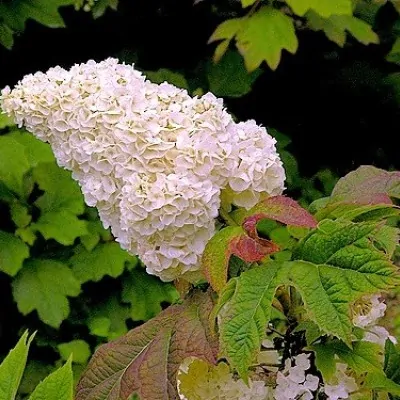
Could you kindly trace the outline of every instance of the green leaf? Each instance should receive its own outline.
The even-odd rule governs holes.
[[[24,228],[25,227],[30,223],[32,218],[27,207],[21,203],[17,201],[15,201],[10,204],[10,211],[11,217],[16,226]]]
[[[209,84],[209,90],[217,96],[228,97],[240,97],[250,92],[252,87],[252,85],[261,73],[261,69],[257,69],[251,73],[248,73],[244,65],[243,59],[236,51],[228,51],[218,63],[209,62],[207,66],[207,76]]]
[[[322,17],[327,18],[333,15],[352,15],[352,0],[290,0],[285,0],[288,5],[292,8],[293,12],[300,16],[304,16],[309,10],[313,10]]]
[[[14,280],[12,284],[13,290],[13,295],[19,310],[24,316],[36,309],[40,319],[51,327],[58,328],[63,320],[69,315],[69,304],[67,296],[76,297],[80,292],[80,285],[70,269],[64,264],[58,261],[42,259],[29,259]]]
[[[341,219],[358,222],[367,221],[377,221],[384,220],[390,217],[399,215],[400,209],[390,204],[369,204],[365,205],[349,201],[341,201],[337,202],[334,197],[328,203],[321,206],[315,214],[316,220],[331,219]]]
[[[244,8],[248,7],[252,5],[257,1],[255,0],[241,0],[242,6]]]
[[[25,147],[25,152],[31,167],[34,167],[40,163],[49,163],[54,162],[54,156],[51,149],[50,145],[41,141],[33,136],[32,134],[20,129],[14,130],[8,133],[7,136],[12,138]]]
[[[87,324],[91,334],[96,336],[108,338],[108,340],[113,340],[123,335],[128,332],[126,321],[130,316],[130,311],[128,306],[122,305],[118,299],[114,296],[112,296],[105,299],[103,303],[91,307],[89,317],[87,321]]]
[[[28,332],[26,331],[19,340],[16,346],[9,353],[0,365],[0,400],[14,400],[23,374],[26,364],[30,345],[35,335],[28,336]]]
[[[321,344],[316,344],[311,346],[311,350],[315,352],[316,360],[316,365],[322,374],[324,379],[325,380],[329,381],[335,373],[336,369],[336,356],[343,362],[347,364],[358,376],[360,376],[367,372],[382,372],[382,351],[379,344],[363,341],[353,342],[351,347],[349,347],[341,341],[334,340]]]
[[[32,393],[37,385],[43,380],[52,372],[54,368],[50,364],[40,361],[31,359],[27,364],[24,373],[21,383],[17,392],[21,395],[28,395]]]
[[[20,195],[23,193],[23,178],[30,168],[30,164],[27,156],[25,152],[25,147],[12,138],[7,135],[0,136],[0,179],[7,187],[9,189]]]
[[[74,244],[75,239],[88,233],[86,223],[86,221],[78,219],[75,215],[67,211],[61,210],[62,211],[51,212],[47,212],[40,216],[40,217],[36,223],[31,224],[31,230],[40,232],[46,240],[53,239],[66,246]]]
[[[216,292],[220,292],[224,286],[227,280],[228,266],[230,257],[232,254],[230,247],[232,240],[241,236],[244,232],[241,227],[226,227],[215,234],[208,242],[203,253],[202,260],[202,268],[210,284]]]
[[[145,73],[147,78],[154,83],[160,84],[164,82],[167,82],[176,86],[184,89],[188,89],[188,84],[183,74],[171,71],[172,70],[164,69],[163,68],[156,71],[146,71]]]
[[[233,39],[237,33],[242,27],[244,23],[244,19],[240,18],[236,18],[232,19],[229,19],[220,24],[213,33],[208,42],[210,43],[216,41],[223,40],[227,40],[229,41]]]
[[[315,364],[317,368],[321,373],[324,380],[325,381],[329,382],[336,372],[336,362],[334,349],[330,346],[326,346],[323,344],[315,344],[309,348],[314,352],[315,356]]]
[[[367,372],[378,372],[382,371],[382,350],[380,344],[363,341],[352,342],[352,348],[350,348],[342,342],[335,340],[330,343],[324,345],[332,347],[336,355],[350,367],[357,375],[361,375]]]
[[[398,384],[400,383],[400,371],[399,367],[400,363],[400,350],[399,345],[393,344],[390,340],[386,340],[385,347],[385,352],[384,371],[387,377],[393,381]]]
[[[60,368],[51,374],[40,383],[29,398],[29,400],[73,400],[73,376],[71,363],[71,359],[69,359],[64,366]]]
[[[3,129],[7,127],[13,126],[14,124],[11,118],[1,112],[1,108],[0,111],[0,129]],[[0,42],[1,44],[2,30],[1,32],[2,26],[0,23]]]
[[[46,192],[35,202],[35,203],[43,213],[59,211],[68,212],[72,214],[79,215],[84,212],[84,201],[78,183],[72,180],[70,172],[62,169],[54,163],[40,163],[33,171],[33,177],[38,184],[40,189]]]
[[[244,272],[237,278],[232,279],[221,294],[217,309],[221,310],[219,326],[221,350],[228,360],[232,368],[236,369],[242,378],[246,379],[248,372],[248,368],[256,358],[265,335],[265,330],[271,316],[272,303],[277,286],[285,280],[286,269],[282,268],[282,264],[270,262],[261,267]]]
[[[375,372],[367,375],[364,381],[364,387],[373,389],[375,391],[381,391],[390,393],[397,396],[400,396],[400,385],[394,382],[390,379],[385,376],[382,372]]]
[[[236,37],[236,44],[245,61],[245,65],[248,71],[253,71],[258,68],[263,61],[266,61],[270,68],[274,70],[278,67],[281,57],[282,50],[285,49],[293,54],[297,51],[298,43],[292,19],[276,9],[265,6],[259,9],[256,13],[246,19],[242,29],[237,32]]]
[[[398,65],[400,65],[400,38],[396,38],[396,39],[389,53],[386,57],[386,60],[390,62],[392,62]]]
[[[171,306],[156,317],[131,331],[121,338],[100,347],[92,358],[77,387],[76,400],[123,398],[126,399],[135,394],[142,400],[169,399],[175,399],[179,397],[176,388],[177,374],[179,366],[186,357],[197,357],[207,362],[215,364],[218,350],[215,338],[209,331],[208,320],[213,304],[209,293],[196,292],[193,296],[188,299],[181,305]]]
[[[13,32],[6,24],[2,23],[0,23],[0,44],[2,45],[9,50],[13,47],[14,41],[13,36]]]
[[[349,304],[354,301],[363,294],[374,293],[388,289],[398,282],[399,278],[397,268],[390,262],[385,254],[377,250],[371,242],[370,236],[376,228],[376,224],[366,223],[360,223],[356,224],[349,222],[341,224],[335,221],[325,220],[320,224],[318,229],[314,231],[303,240],[295,251],[293,257],[302,261],[289,262],[290,267],[289,280],[300,292],[310,317],[315,321],[324,332],[336,336],[349,344],[351,340],[352,324],[350,313]]]
[[[175,303],[180,297],[174,286],[171,284],[162,282],[161,280],[156,277],[148,275],[146,272],[135,268],[130,274],[129,277],[124,279],[122,285],[123,285],[122,298],[123,302],[130,303],[131,305],[131,311],[130,316],[135,321],[146,321],[158,315],[162,310],[161,303]]]
[[[393,255],[399,242],[399,228],[394,227],[385,225],[380,227],[379,227],[377,231],[374,235],[374,240],[378,246],[380,248],[386,253],[389,258],[392,258]]]
[[[34,243],[36,239],[36,237],[35,233],[29,226],[25,228],[19,228],[15,231],[15,235],[22,239],[23,241],[31,246],[33,246]]]
[[[6,232],[0,231],[0,270],[6,273],[11,276],[15,276],[22,267],[24,260],[29,257],[29,248],[23,241],[16,237],[12,234]]]
[[[24,30],[27,19],[32,19],[46,26],[53,28],[65,27],[64,21],[59,13],[58,7],[75,4],[75,0],[14,0],[13,2],[0,3],[0,15],[2,15],[3,22],[0,31],[0,38],[2,43],[6,45],[7,48],[11,48],[13,43],[12,44],[11,32],[20,32]]]
[[[321,337],[322,333],[318,326],[318,325],[311,321],[303,321],[298,324],[293,332],[300,332],[304,331],[307,344],[310,346],[312,343]]]
[[[68,360],[72,356],[72,362],[80,364],[86,364],[91,356],[91,351],[88,343],[83,340],[75,340],[65,343],[60,343],[57,347],[61,357],[64,361]]]
[[[117,242],[107,242],[109,243],[99,244],[89,253],[82,245],[75,248],[75,254],[70,258],[69,262],[75,275],[81,284],[89,281],[93,281],[97,282],[107,275],[115,278],[119,276],[123,273],[126,263],[130,262],[136,265],[138,261],[136,257],[129,255],[124,249],[123,251]]]
[[[216,41],[223,40],[216,48],[214,53],[213,60],[216,64],[220,61],[228,49],[231,41],[235,36],[239,30],[243,27],[245,19],[243,18],[235,18],[224,21],[220,24],[213,33],[208,42],[209,43]]]
[[[117,11],[118,5],[119,0],[97,0],[92,7],[91,10],[94,19],[95,19],[99,18],[104,15],[108,8],[113,9],[111,10]]]
[[[307,16],[310,28],[317,31],[322,30],[330,40],[343,47],[346,41],[346,32],[348,32],[356,39],[360,42],[366,45],[379,43],[379,36],[373,31],[371,26],[366,22],[353,16],[343,15],[333,15],[326,19],[313,12],[308,12]]]

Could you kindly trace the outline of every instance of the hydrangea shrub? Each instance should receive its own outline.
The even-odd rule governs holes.
[[[222,101],[209,93],[201,97],[192,97],[185,91],[167,83],[153,84],[132,66],[108,59],[74,66],[68,71],[58,67],[26,77],[13,88],[2,89],[0,104],[5,112],[41,140],[49,142],[60,166],[70,170],[81,187],[88,205],[97,207],[103,224],[111,229],[119,244],[146,263],[147,272],[167,281],[175,281],[182,294],[180,303],[171,306],[156,317],[122,337],[99,348],[93,357],[77,388],[76,400],[129,399],[135,396],[143,400],[174,399],[248,399],[303,400],[373,399],[400,396],[400,380],[396,374],[400,353],[396,340],[379,322],[385,311],[384,294],[400,284],[399,270],[392,260],[398,244],[399,231],[396,225],[399,211],[394,201],[400,197],[400,173],[364,166],[339,180],[330,197],[316,200],[307,211],[295,201],[283,195],[285,173],[273,139],[264,128],[251,121],[237,123],[224,108]]]

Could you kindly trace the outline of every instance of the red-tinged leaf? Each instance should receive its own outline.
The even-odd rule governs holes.
[[[265,256],[276,252],[280,250],[276,244],[271,241],[264,239],[260,239],[256,240],[244,234],[239,237],[232,240],[229,247],[231,253],[237,256],[246,262],[257,262],[262,260]]]
[[[235,239],[240,237],[245,233],[241,227],[234,227],[230,226],[218,231],[210,240],[207,244],[203,253],[202,260],[202,269],[208,281],[216,292],[220,292],[226,284],[227,280],[229,260],[232,254],[230,243]]]
[[[372,166],[362,166],[339,180],[334,189],[331,197],[341,201],[351,201],[360,204],[392,204],[391,197],[400,198],[400,171],[390,172],[376,168]]]
[[[285,196],[273,196],[275,197],[270,197],[259,203],[249,211],[250,217],[244,218],[243,227],[250,237],[257,239],[258,237],[256,226],[259,221],[263,219],[269,219],[278,221],[287,225],[315,228],[317,225],[317,221],[308,211],[303,208],[294,200]]]
[[[196,357],[215,365],[218,351],[217,339],[210,331],[208,320],[213,306],[213,302],[209,293],[196,292],[181,305],[171,306],[156,317],[143,325],[134,329],[124,336],[99,348],[92,358],[77,387],[76,400],[126,400],[135,394],[142,400],[166,400],[179,398],[176,387],[176,381],[179,365],[188,357]]]

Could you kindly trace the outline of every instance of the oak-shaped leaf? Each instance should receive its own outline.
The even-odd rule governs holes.
[[[188,357],[197,357],[215,365],[218,350],[217,339],[210,333],[208,320],[213,304],[210,293],[195,292],[183,304],[170,307],[148,322],[134,329],[124,336],[99,348],[90,362],[77,387],[76,400],[126,400],[135,394],[142,400],[165,400],[178,398],[177,387],[177,374],[180,364]]]
[[[319,224],[319,228],[303,239],[293,253],[293,258],[298,261],[291,262],[288,278],[290,283],[298,289],[302,297],[309,315],[325,333],[332,334],[349,344],[351,340],[351,334],[353,326],[350,314],[350,303],[354,302],[363,294],[371,294],[387,290],[399,283],[400,276],[397,267],[392,264],[387,254],[376,247],[373,241],[378,224],[369,222],[355,223],[348,221],[339,221],[324,220]]]
[[[391,198],[400,198],[400,171],[389,172],[372,166],[362,166],[339,180],[332,193],[332,198],[349,201],[353,201],[362,204],[392,204]]]
[[[349,221],[342,222],[326,220],[320,223],[317,229],[312,231],[300,241],[293,254],[294,260],[278,262],[267,261],[261,266],[242,273],[238,278],[231,279],[220,294],[218,305],[213,312],[213,316],[219,315],[220,344],[223,354],[242,377],[246,377],[248,368],[256,358],[271,315],[273,299],[278,286],[289,285],[296,287],[302,297],[308,318],[318,326],[322,334],[329,334],[337,337],[351,347],[353,326],[350,305],[364,294],[371,294],[387,290],[399,283],[400,279],[397,267],[390,262],[387,254],[374,246],[372,239],[377,227],[377,223],[353,223]]]

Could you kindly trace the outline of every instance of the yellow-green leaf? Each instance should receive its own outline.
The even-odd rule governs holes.
[[[245,25],[236,33],[236,44],[240,52],[244,58],[246,67],[249,72],[254,71],[265,60],[270,68],[274,70],[278,67],[281,57],[282,50],[286,50],[293,54],[297,51],[298,43],[292,19],[278,10],[271,7],[264,6],[258,11],[250,17],[245,20]]]
[[[308,10],[313,10],[322,17],[327,18],[333,15],[351,15],[353,10],[352,9],[352,0],[285,0],[288,5],[292,8],[293,12],[300,16],[304,16]]]
[[[310,10],[307,15],[310,28],[314,30],[322,30],[330,40],[335,42],[341,47],[343,47],[346,41],[346,32],[348,32],[356,39],[360,42],[366,45],[379,43],[379,36],[373,31],[371,26],[366,22],[351,15],[333,15],[328,18],[323,18]]]

